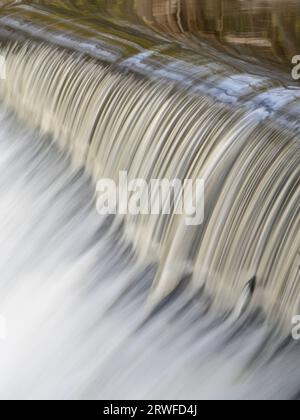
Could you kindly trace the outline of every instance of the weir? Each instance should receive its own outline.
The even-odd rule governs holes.
[[[187,227],[183,216],[173,215],[159,217],[127,217],[128,239],[142,255],[151,255],[153,262],[158,262],[158,273],[154,293],[162,298],[172,291],[188,273],[196,289],[204,288],[218,301],[232,305],[237,301],[247,283],[253,276],[257,277],[257,300],[268,315],[287,317],[288,323],[298,306],[299,285],[292,282],[293,264],[299,251],[299,164],[300,152],[297,122],[285,115],[286,120],[281,123],[268,113],[265,104],[273,92],[259,93],[254,99],[251,91],[251,100],[257,104],[255,110],[245,101],[244,107],[236,110],[224,104],[214,104],[210,97],[175,88],[174,83],[141,78],[133,73],[124,73],[106,66],[93,59],[42,43],[26,42],[5,47],[2,52],[6,59],[7,79],[2,83],[1,94],[4,101],[14,108],[20,117],[54,137],[61,147],[69,151],[75,164],[84,167],[95,183],[100,179],[109,178],[117,182],[120,171],[127,171],[131,178],[154,179],[205,179],[205,220],[201,226]],[[300,90],[295,89],[284,101],[286,109],[292,102],[292,109],[299,105]]]
[[[5,126],[10,133],[13,118],[26,128],[29,137],[38,136],[39,149],[43,151],[44,142],[60,156],[69,156],[72,170],[81,191],[86,187],[89,192],[88,218],[92,218],[95,229],[98,224],[90,214],[92,207],[96,208],[96,185],[99,180],[109,178],[117,183],[120,172],[126,171],[131,179],[192,179],[203,179],[205,183],[205,221],[199,226],[187,226],[184,215],[134,216],[122,215],[104,220],[107,244],[112,241],[121,256],[116,265],[130,271],[121,290],[112,292],[111,306],[141,289],[145,302],[141,317],[146,325],[157,307],[167,316],[180,317],[174,309],[165,310],[179,300],[182,311],[197,317],[202,313],[209,313],[207,323],[201,319],[201,333],[218,342],[218,330],[224,331],[224,340],[238,336],[242,322],[250,322],[244,335],[258,334],[254,345],[249,347],[241,357],[250,371],[264,343],[272,343],[272,354],[261,356],[264,363],[276,359],[278,346],[282,338],[290,334],[292,317],[300,311],[299,261],[300,238],[300,142],[300,88],[286,72],[288,54],[295,49],[291,41],[275,51],[266,40],[260,53],[265,56],[259,64],[251,54],[246,62],[232,48],[232,37],[222,35],[221,28],[213,37],[199,33],[197,26],[180,8],[172,12],[167,23],[159,19],[159,13],[140,2],[135,16],[131,16],[129,2],[119,2],[126,11],[127,26],[106,3],[101,15],[92,18],[94,4],[86,16],[80,16],[80,6],[75,2],[53,2],[52,6],[38,2],[24,2],[1,10],[0,19],[2,41],[0,51],[6,62],[6,79],[0,82],[0,90]],[[109,374],[99,361],[98,369],[105,375],[100,379],[94,374],[86,389],[73,391],[84,396],[97,393],[96,388]],[[206,330],[218,313],[222,319],[209,334]],[[245,388],[252,386],[259,377],[257,371]],[[114,356],[107,350],[109,365],[113,365]],[[187,362],[192,370],[193,348]],[[145,326],[146,343],[152,336]],[[262,45],[257,38],[251,38],[255,46]],[[103,337],[107,337],[106,326],[101,325]],[[295,391],[292,386],[286,390],[288,396]],[[253,45],[247,43],[247,51],[253,52]],[[120,396],[124,395],[125,386],[120,386]],[[183,362],[178,368],[182,374],[185,366]],[[273,35],[271,46],[278,45]],[[276,365],[275,372],[281,372],[281,366]],[[94,318],[89,313],[87,324]],[[274,62],[281,64],[274,70]],[[90,352],[85,348],[84,357]]]

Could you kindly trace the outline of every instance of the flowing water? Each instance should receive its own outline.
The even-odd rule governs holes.
[[[1,366],[0,396],[7,398],[297,398],[299,393],[298,344],[290,338],[292,317],[300,312],[299,257],[300,129],[298,119],[300,104],[300,85],[291,79],[289,63],[299,44],[300,2],[290,0],[288,13],[282,2],[229,2],[160,1],[123,1],[88,2],[4,2],[0,12],[1,55],[6,59],[6,79],[0,82],[1,213],[0,310],[7,322],[7,339],[0,342]],[[102,178],[118,179],[119,172],[126,170],[133,179],[205,179],[205,220],[200,227],[187,226],[183,216],[100,217],[96,211],[95,184]]]

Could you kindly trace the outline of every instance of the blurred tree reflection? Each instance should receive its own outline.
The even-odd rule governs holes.
[[[147,25],[158,31],[177,37],[186,37],[192,39],[196,37],[210,38],[216,42],[224,44],[239,52],[255,54],[266,54],[270,57],[275,56],[282,61],[286,61],[296,54],[300,54],[300,2],[296,0],[275,1],[269,0],[254,0],[248,1],[232,0],[135,0],[137,14]]]
[[[292,56],[300,54],[300,0],[49,0],[29,0],[18,3],[10,0],[1,2],[6,4],[33,3],[38,4],[44,8],[62,10],[66,13],[79,13],[82,18],[100,19],[107,16],[111,21],[141,23],[154,30],[168,36],[182,40],[196,48],[201,48],[200,40],[204,39],[208,40],[216,46],[225,49],[238,56],[248,56],[260,60],[264,59],[289,64]]]

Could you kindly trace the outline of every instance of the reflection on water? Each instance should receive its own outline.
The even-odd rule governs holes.
[[[283,61],[289,61],[292,56],[300,52],[300,2],[296,0],[263,1],[217,0],[136,0],[137,14],[145,24],[160,31],[177,36],[189,36],[192,41],[193,36],[210,38],[231,48],[239,54],[248,54],[275,57]]]
[[[70,20],[84,23],[85,28],[95,28],[105,20],[120,26],[127,31],[134,29],[142,25],[147,27],[148,34],[155,32],[161,34],[166,38],[177,39],[193,49],[200,50],[202,46],[202,41],[208,42],[228,53],[237,57],[258,62],[267,61],[290,67],[291,58],[295,55],[300,53],[300,0],[201,0],[95,0],[91,1],[65,0],[45,1],[41,0],[31,1],[4,1],[0,3],[8,6],[1,9],[1,14],[15,12],[15,8],[24,12],[24,7],[35,5],[35,11],[31,8],[33,17],[37,9],[55,13]],[[142,46],[144,41],[143,36],[139,37]]]
[[[137,13],[147,25],[170,34],[191,34],[201,36],[212,37],[239,50],[241,46],[255,48],[256,52],[268,52],[283,58],[288,58],[299,51],[300,31],[300,3],[294,0],[280,1],[254,1],[226,0],[185,0],[181,1],[173,0],[137,0]]]
[[[38,1],[28,2],[42,5],[76,9],[80,9],[82,16],[92,14],[101,17],[107,14],[114,18],[125,19],[135,23],[138,21],[150,28],[161,33],[184,40],[194,46],[199,46],[199,38],[209,40],[218,46],[223,45],[233,54],[273,60],[287,64],[295,54],[299,54],[300,46],[300,1],[296,0],[200,0],[122,0],[66,1]]]

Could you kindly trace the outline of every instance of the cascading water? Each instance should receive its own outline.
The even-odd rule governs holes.
[[[12,398],[289,398],[298,397],[297,342],[283,339],[290,334],[292,316],[299,314],[300,182],[299,114],[300,90],[292,81],[287,87],[287,77],[283,70],[277,72],[251,62],[246,72],[246,63],[222,55],[218,62],[209,43],[197,52],[197,61],[191,61],[191,51],[150,31],[145,33],[145,46],[136,42],[138,27],[126,34],[126,49],[118,31],[113,35],[103,31],[97,39],[93,25],[79,23],[72,6],[68,9],[77,38],[62,27],[51,31],[52,21],[65,23],[64,9],[47,10],[25,3],[2,12],[3,41],[0,51],[6,62],[6,79],[0,82],[1,112],[1,238],[3,251],[1,256],[0,309],[7,319],[8,339],[0,345],[1,365],[0,396]],[[96,212],[95,185],[99,179],[108,178],[117,181],[120,171],[127,171],[131,178],[154,179],[205,179],[205,219],[201,226],[187,226],[182,215],[101,218]],[[39,28],[37,21],[50,20]],[[105,29],[108,22],[100,21]]]

